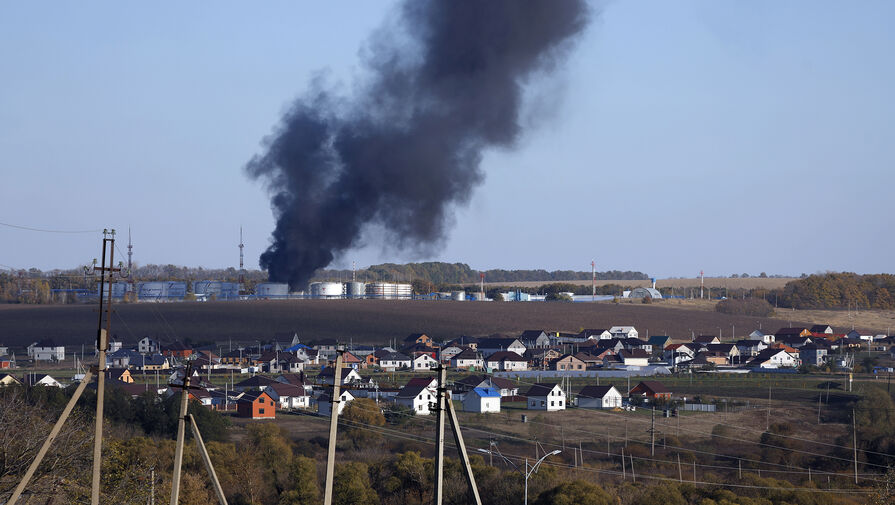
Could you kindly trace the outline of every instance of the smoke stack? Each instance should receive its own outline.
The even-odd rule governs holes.
[[[450,224],[450,207],[469,201],[472,190],[485,179],[480,167],[483,150],[490,147],[513,148],[521,132],[519,117],[523,87],[537,71],[553,69],[588,23],[589,13],[585,0],[544,0],[520,2],[516,0],[462,1],[406,0],[397,11],[398,20],[376,33],[370,57],[365,61],[370,77],[353,97],[338,97],[317,82],[306,97],[296,101],[265,145],[266,152],[253,158],[246,166],[248,176],[265,181],[277,221],[270,246],[259,258],[271,281],[288,282],[293,289],[304,285],[316,269],[327,266],[335,256],[357,246],[363,232],[373,226],[386,244],[423,253],[443,239]]]

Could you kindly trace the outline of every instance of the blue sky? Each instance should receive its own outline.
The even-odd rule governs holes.
[[[477,268],[588,269],[592,258],[600,269],[640,270],[661,277],[764,272],[790,274],[831,270],[890,273],[895,219],[890,198],[895,166],[895,64],[892,2],[616,2],[593,4],[601,11],[561,69],[530,84],[523,120],[529,127],[517,149],[488,151],[482,165],[487,177],[467,206],[455,209],[450,235],[431,255],[422,257],[384,248],[370,231],[365,248],[345,254],[340,264],[427,260],[460,261]],[[0,5],[0,223],[63,230],[132,227],[136,261],[214,267],[237,266],[239,225],[244,226],[247,264],[255,267],[274,224],[266,192],[241,172],[292,101],[303,94],[310,80],[323,74],[346,94],[364,73],[360,58],[369,36],[394,10],[394,2],[290,2],[190,4],[159,4],[6,2]],[[34,233],[0,226],[0,267],[72,267],[89,261],[99,250],[99,235]]]

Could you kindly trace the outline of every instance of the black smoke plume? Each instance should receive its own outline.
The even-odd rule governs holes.
[[[251,160],[245,168],[250,177],[265,180],[277,220],[270,247],[259,258],[272,281],[288,282],[293,289],[302,289],[316,269],[327,266],[337,254],[356,246],[366,226],[378,226],[388,234],[388,243],[396,247],[430,245],[444,238],[453,204],[468,202],[472,189],[485,178],[479,167],[485,147],[512,147],[520,135],[520,105],[524,84],[534,73],[550,70],[566,53],[570,44],[588,23],[589,11],[584,0],[406,0],[397,12],[397,22],[384,27],[371,40],[370,55],[366,63],[369,77],[351,98],[341,98],[317,87],[308,97],[297,101],[265,144],[267,152]]]

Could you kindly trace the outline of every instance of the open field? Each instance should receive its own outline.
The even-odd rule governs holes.
[[[753,277],[747,278],[705,277],[705,288],[753,289],[758,288],[770,289],[783,288],[787,282],[795,280],[795,278],[763,278]],[[535,287],[556,282],[578,285],[591,285],[592,280],[577,280],[573,281],[534,281],[485,283],[486,286],[502,286]],[[669,279],[657,279],[657,287],[666,287],[679,288],[700,286],[700,278],[671,278]],[[650,280],[596,280],[598,286],[613,284],[630,287],[650,286]]]
[[[649,305],[600,303],[514,303],[354,300],[283,300],[275,301],[116,304],[112,323],[112,333],[126,343],[132,343],[148,334],[164,341],[189,339],[194,342],[271,339],[276,332],[296,330],[305,342],[323,339],[339,339],[346,342],[383,344],[414,332],[424,332],[437,339],[446,339],[462,335],[517,334],[526,328],[577,332],[584,328],[607,328],[613,325],[635,325],[642,334],[666,334],[680,340],[688,339],[695,334],[720,334],[723,338],[742,337],[756,328],[775,330],[783,326],[813,323],[811,319],[765,318],[726,315],[707,310],[686,310],[680,300],[670,300]],[[0,305],[0,340],[4,345],[23,346],[41,338],[52,338],[66,345],[93,344],[98,318],[94,306],[82,305],[60,306],[36,306]]]

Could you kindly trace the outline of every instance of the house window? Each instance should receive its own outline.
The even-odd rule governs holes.
[[[417,408],[418,411],[422,411],[422,405],[418,405]]]
[[[550,406],[553,407],[554,405],[554,401],[551,400],[550,402]]]
[[[266,414],[265,413],[265,409],[264,408],[260,408],[259,410],[259,414],[262,415]]]
[[[563,407],[563,402],[561,399],[558,403],[559,408],[560,407]]]
[[[539,402],[541,403],[541,406],[545,406],[546,402],[544,401]]]

